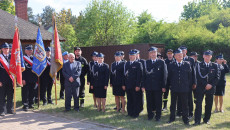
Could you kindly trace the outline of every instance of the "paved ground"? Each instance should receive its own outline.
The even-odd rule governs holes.
[[[51,115],[39,113],[31,111],[25,112],[21,110],[17,110],[17,114],[15,115],[7,115],[4,117],[0,117],[0,130],[41,130],[39,129],[45,130],[49,129],[50,130],[61,130],[66,129],[64,130],[81,129],[87,129],[102,130],[113,129],[113,127],[105,126],[101,124],[92,123],[85,121],[81,121],[63,118],[64,117],[56,117]]]

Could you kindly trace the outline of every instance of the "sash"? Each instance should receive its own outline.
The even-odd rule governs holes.
[[[47,65],[50,66],[51,64],[49,60],[47,60]]]
[[[3,66],[4,68],[7,72],[13,82],[14,82],[14,78],[13,77],[10,73],[9,70],[9,64],[6,60],[2,54],[0,54],[0,62]]]
[[[24,54],[23,59],[32,66],[33,65],[33,61],[27,56],[25,56]]]

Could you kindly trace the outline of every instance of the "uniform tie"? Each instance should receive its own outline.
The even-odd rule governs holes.
[[[178,67],[180,68],[181,67],[181,63],[178,63]]]

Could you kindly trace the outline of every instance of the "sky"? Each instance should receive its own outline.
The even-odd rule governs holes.
[[[167,22],[178,22],[182,11],[183,11],[183,6],[187,4],[189,2],[194,0],[118,0],[122,2],[124,6],[125,6],[137,16],[147,9],[148,13],[151,13],[155,20],[163,20]],[[78,16],[80,11],[84,10],[90,2],[92,0],[28,0],[28,7],[32,7],[33,11],[34,14],[41,13],[42,13],[44,7],[48,5],[52,7],[58,12],[63,8],[67,9],[71,8],[73,14],[77,16]]]

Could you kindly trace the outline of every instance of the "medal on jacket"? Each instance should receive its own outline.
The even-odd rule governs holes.
[[[148,72],[147,67],[146,60],[144,63],[145,67],[145,72],[149,75],[154,72],[153,71],[154,68],[149,71]],[[159,68],[158,69],[159,71]]]

